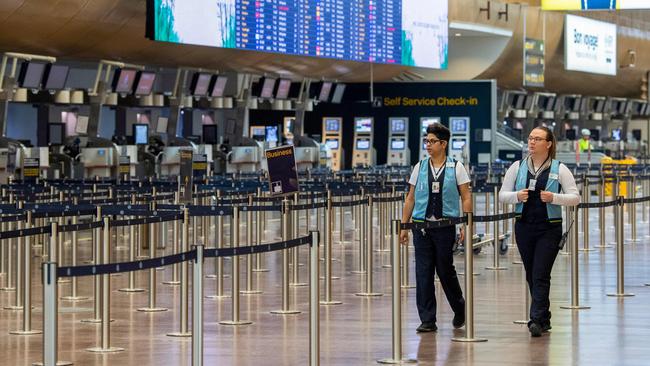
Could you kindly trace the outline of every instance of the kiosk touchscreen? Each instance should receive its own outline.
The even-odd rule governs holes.
[[[325,159],[329,164],[333,171],[340,171],[343,167],[343,150],[341,140],[342,142],[342,119],[337,117],[324,117],[322,125],[322,143],[327,146],[331,156]]]
[[[408,118],[402,117],[389,117],[389,123],[390,129],[388,139],[388,145],[387,164],[394,166],[406,166],[410,165],[410,152],[407,146],[408,136]]]
[[[354,146],[352,160],[352,167],[363,166],[370,166],[375,165],[375,158],[376,154],[373,145],[373,135],[374,119],[370,117],[355,117]]]
[[[150,127],[146,124],[133,124],[133,133],[134,143],[137,145],[146,145],[148,142],[148,127]]]
[[[276,126],[266,126],[265,129],[265,140],[268,144],[269,148],[274,148],[278,146],[278,127]]]
[[[257,141],[264,142],[266,137],[266,131],[265,126],[251,126],[250,129],[250,137],[255,140]]]
[[[426,138],[426,131],[429,126],[435,123],[440,123],[441,121],[439,117],[421,117],[420,122],[421,131],[420,138],[420,160],[427,157],[426,147],[422,141]]]
[[[454,160],[466,163],[469,159],[469,147],[470,117],[449,117],[449,127],[451,134],[451,139],[449,149],[449,154]]]

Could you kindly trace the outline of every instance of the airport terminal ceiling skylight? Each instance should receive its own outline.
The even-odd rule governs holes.
[[[149,7],[149,37],[157,41],[307,56],[442,69],[446,69],[448,60],[448,0],[152,0],[153,8]]]

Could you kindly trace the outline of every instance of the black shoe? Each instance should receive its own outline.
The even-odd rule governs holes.
[[[550,323],[551,322],[546,322],[542,324],[542,330],[543,332],[547,332],[552,329],[552,327]]]
[[[456,329],[463,327],[465,324],[465,311],[463,310],[462,312],[456,313],[453,319],[452,324]]]
[[[535,322],[531,322],[529,325],[529,331],[532,337],[539,337],[542,335],[543,329],[541,325],[540,324]]]
[[[417,333],[434,332],[438,331],[437,330],[437,327],[435,323],[422,323],[416,330]]]

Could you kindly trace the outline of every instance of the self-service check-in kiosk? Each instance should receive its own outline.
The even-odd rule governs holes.
[[[449,127],[451,135],[449,150],[449,155],[457,161],[466,162],[469,160],[469,141],[470,121],[470,117],[449,117]]]
[[[389,132],[387,165],[398,166],[405,166],[410,165],[410,151],[408,147],[408,118],[402,117],[389,117],[389,124],[390,128]]]
[[[331,159],[330,157],[332,171],[340,171],[343,167],[342,157],[344,152],[342,146],[342,119],[333,117],[323,117],[323,124],[322,143],[327,146],[331,154]]]
[[[373,129],[374,119],[370,117],[356,117],[355,120],[354,145],[352,160],[352,167],[363,166],[370,166],[375,165],[375,161],[376,153],[373,147]]]
[[[421,131],[420,146],[420,155],[419,159],[421,160],[428,156],[428,154],[426,150],[426,146],[423,142],[427,135],[426,131],[429,126],[435,123],[440,123],[440,117],[421,117],[420,120]]]

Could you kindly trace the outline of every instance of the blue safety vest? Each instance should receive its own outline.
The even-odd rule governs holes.
[[[446,218],[456,217],[460,217],[460,206],[459,202],[460,196],[458,189],[456,178],[456,162],[448,156],[445,168],[444,180],[442,190],[442,216]],[[424,221],[426,216],[426,212],[429,201],[429,197],[431,189],[428,182],[428,174],[431,174],[429,162],[429,157],[420,161],[420,164],[417,181],[415,188],[415,205],[413,215],[413,221]]]
[[[545,190],[554,193],[559,193],[559,169],[560,163],[556,159],[551,161],[549,176],[547,181]],[[527,188],[528,169],[527,162],[528,159],[521,159],[515,186],[515,190],[519,191]],[[546,203],[547,213],[549,221],[556,221],[562,219],[562,215],[561,206],[550,203]],[[523,202],[516,203],[516,213],[521,215],[523,210]]]

